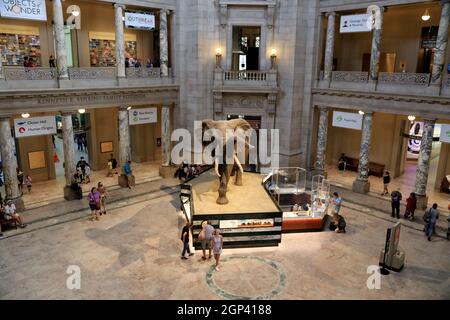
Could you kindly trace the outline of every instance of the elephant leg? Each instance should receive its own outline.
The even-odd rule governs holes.
[[[235,171],[236,176],[235,181],[235,185],[240,186],[242,186],[243,185],[242,180],[242,172],[236,167],[238,166],[234,166],[233,170]]]
[[[229,175],[227,170],[221,170],[220,184],[218,192],[219,194],[219,196],[216,201],[217,204],[226,204],[229,202],[226,196],[227,190],[227,186],[229,179]]]

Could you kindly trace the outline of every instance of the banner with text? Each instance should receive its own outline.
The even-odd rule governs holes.
[[[155,27],[155,16],[152,14],[147,13],[143,13],[125,12],[125,26],[128,28],[140,29],[149,30],[153,30]]]
[[[129,125],[134,125],[150,123],[156,123],[157,121],[157,108],[143,108],[141,109],[135,109],[129,110]]]
[[[55,116],[47,116],[45,117],[37,117],[25,119],[14,119],[14,124],[15,134],[16,138],[44,135],[56,134],[57,130]]]
[[[371,15],[367,14],[359,14],[357,15],[353,15],[341,16],[340,25],[340,33],[344,33],[365,32],[370,32],[372,29],[371,19]]]
[[[450,124],[442,124],[441,127],[440,137],[440,141],[446,143],[450,143]]]
[[[45,0],[0,0],[0,17],[20,19],[47,21],[46,10],[46,4]]]
[[[361,130],[362,126],[362,117],[363,116],[358,113],[353,113],[334,111],[333,113],[333,117],[332,126],[352,129]]]

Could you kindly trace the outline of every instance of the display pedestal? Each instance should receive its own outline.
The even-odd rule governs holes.
[[[324,177],[326,180],[327,176],[327,172],[323,169],[324,170],[320,169],[314,169],[309,173],[308,178],[310,180],[313,178],[311,177],[317,176],[319,175]]]
[[[416,193],[416,198],[417,200],[416,205],[417,209],[421,210],[425,210],[428,206],[428,196],[424,195],[417,195]]]
[[[175,172],[177,169],[176,167],[172,166],[169,165],[169,166],[162,165],[159,169],[159,175],[163,178],[170,178],[174,176]]]
[[[70,201],[74,200],[78,200],[80,199],[80,195],[74,190],[69,186],[65,186],[64,189],[64,199]]]
[[[352,188],[353,192],[364,194],[367,194],[370,190],[370,183],[369,181],[355,180],[353,183]]]
[[[128,183],[127,176],[125,175],[120,174],[118,177],[118,182],[119,186],[123,188],[127,188],[128,187]],[[131,186],[135,186],[135,179],[134,175],[131,175]]]

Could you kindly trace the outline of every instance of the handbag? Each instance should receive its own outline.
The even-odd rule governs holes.
[[[431,222],[430,221],[430,209],[427,209],[424,214],[423,216],[423,220],[427,223]]]
[[[206,238],[205,231],[203,228],[202,231],[199,233],[198,238],[200,240],[205,240]]]

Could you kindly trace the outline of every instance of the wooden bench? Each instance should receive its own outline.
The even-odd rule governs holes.
[[[17,222],[15,220],[11,219],[8,220],[4,219],[3,213],[0,213],[0,223],[2,227],[2,228],[0,229],[5,230],[5,227],[13,226],[16,230],[17,228]]]
[[[368,169],[369,167],[369,175],[373,175],[378,177],[382,177],[384,173],[385,169],[385,165],[372,162],[369,162]],[[358,171],[359,161],[359,159],[347,157],[346,171],[347,170],[354,171]]]

